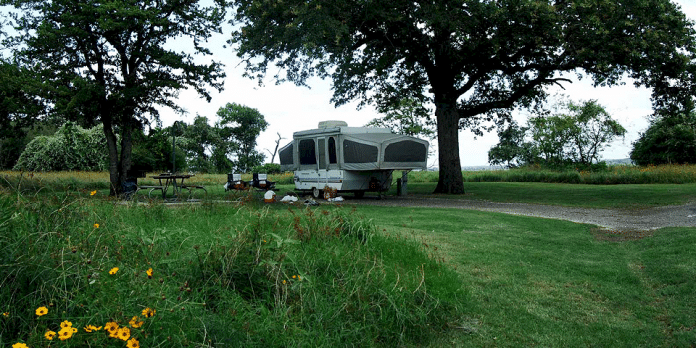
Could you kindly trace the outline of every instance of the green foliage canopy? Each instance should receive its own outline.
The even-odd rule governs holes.
[[[197,0],[159,1],[73,0],[0,0],[0,5],[10,5],[20,10],[11,14],[19,35],[5,41],[25,64],[34,68],[34,73],[46,88],[40,94],[52,102],[53,112],[65,114],[70,119],[79,117],[102,123],[107,142],[111,188],[111,195],[119,194],[131,165],[133,132],[149,122],[148,116],[157,117],[157,105],[179,109],[175,102],[179,90],[189,88],[210,99],[206,86],[222,89],[219,79],[225,76],[219,63],[200,64],[195,57],[212,54],[201,44],[215,32],[219,32],[224,15],[222,0],[216,1],[217,6],[202,7]],[[186,51],[180,43],[189,38],[194,46]],[[173,49],[172,40],[177,40],[177,49]],[[120,133],[120,145],[117,141],[116,132]]]
[[[434,103],[437,124],[440,176],[436,192],[463,193],[458,134],[459,128],[470,128],[478,132],[482,121],[508,119],[513,108],[527,106],[545,99],[548,86],[570,81],[562,74],[585,72],[598,84],[610,85],[618,83],[625,75],[633,78],[636,84],[654,88],[655,101],[689,103],[693,95],[693,62],[696,50],[694,26],[670,0],[619,0],[607,1],[585,0],[449,0],[428,2],[400,0],[380,1],[362,1],[286,0],[281,3],[262,0],[235,0],[237,30],[231,40],[246,63],[247,75],[261,80],[273,64],[281,69],[275,77],[279,81],[288,80],[302,86],[313,75],[333,79],[334,103],[341,104],[356,99],[379,106],[396,105],[405,97]],[[666,94],[673,98],[657,98]]]
[[[499,132],[500,142],[489,150],[488,156],[490,164],[540,164],[554,166],[560,166],[571,163],[588,166],[599,161],[600,152],[612,141],[617,137],[623,136],[626,131],[617,121],[613,120],[606,110],[593,99],[579,104],[571,101],[560,104],[561,112],[552,114],[548,110],[543,110],[529,118],[527,127],[520,127],[515,123],[510,124],[507,128]]]
[[[696,163],[696,113],[692,112],[691,113],[667,114],[659,114],[655,115],[646,131],[634,142],[634,146],[629,157],[638,165],[660,165],[658,164]]]
[[[368,127],[381,127],[391,129],[394,133],[412,136],[424,136],[432,140],[436,135],[434,121],[430,119],[431,111],[416,99],[402,99],[397,107],[383,107],[378,111],[385,115],[381,118],[375,118],[365,125]]]
[[[17,64],[0,60],[0,168],[12,168],[27,144],[27,130],[39,117],[44,109],[43,103],[38,99],[33,97],[31,93],[35,87],[28,71]]]
[[[260,133],[266,129],[268,125],[263,115],[256,109],[234,103],[229,103],[217,110],[217,115],[220,119],[217,123],[221,144],[226,144],[227,148],[224,156],[235,155],[236,158],[233,163],[234,170],[244,172],[248,172],[254,167],[262,164],[265,156],[255,149],[257,143],[256,141]]]

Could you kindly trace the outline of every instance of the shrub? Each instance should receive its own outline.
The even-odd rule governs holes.
[[[25,148],[15,166],[15,170],[40,171],[59,171],[66,170],[71,171],[75,170],[94,171],[106,170],[108,162],[107,154],[104,150],[106,142],[101,126],[97,126],[88,130],[69,122],[64,125],[52,136],[40,136],[33,139]]]
[[[279,164],[273,163],[266,163],[266,164],[258,166],[253,167],[252,172],[255,173],[278,174],[282,173],[281,172],[281,169]]]

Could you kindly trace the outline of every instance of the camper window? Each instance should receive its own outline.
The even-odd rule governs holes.
[[[332,164],[336,164],[337,162],[336,146],[336,142],[334,137],[330,137],[328,143],[329,159],[329,163]]]
[[[427,160],[427,149],[424,144],[413,141],[400,141],[388,145],[385,150],[384,158],[385,162],[422,162]]]
[[[316,157],[315,144],[313,139],[306,139],[304,140],[300,140],[299,145],[299,159],[301,165],[316,165]]]
[[[377,162],[378,156],[378,148],[375,146],[360,143],[349,140],[343,140],[343,154],[345,163],[370,163]]]

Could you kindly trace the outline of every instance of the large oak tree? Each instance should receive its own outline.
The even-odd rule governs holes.
[[[107,142],[112,195],[120,193],[131,164],[132,140],[133,132],[158,116],[157,105],[179,109],[175,101],[179,90],[187,88],[194,89],[209,100],[208,85],[221,90],[220,79],[224,77],[220,64],[215,62],[202,63],[195,57],[211,54],[202,44],[214,33],[220,31],[220,25],[224,18],[223,0],[216,0],[215,6],[201,6],[197,0],[0,0],[0,4],[15,6],[20,12],[14,12],[14,24],[20,35],[7,42],[45,84],[41,96],[51,101],[54,112],[63,114],[67,118],[85,118],[102,123]]]
[[[246,63],[247,75],[263,79],[269,67],[278,66],[281,72],[275,78],[302,85],[312,75],[333,79],[334,101],[337,105],[356,99],[382,107],[396,105],[406,97],[434,103],[439,145],[440,178],[435,192],[460,193],[464,191],[460,166],[458,131],[463,128],[477,129],[482,121],[509,119],[512,108],[528,106],[545,98],[548,85],[569,83],[568,73],[588,74],[598,84],[616,85],[626,76],[633,78],[637,84],[652,87],[657,96],[668,92],[689,98],[690,93],[677,92],[674,87],[688,87],[693,81],[680,85],[694,58],[695,46],[693,23],[685,18],[678,6],[667,0],[498,0],[235,0],[237,30],[231,40]]]

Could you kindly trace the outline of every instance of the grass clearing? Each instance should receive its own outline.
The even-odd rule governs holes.
[[[358,211],[374,222],[384,234],[405,234],[420,241],[425,248],[436,252],[461,275],[464,287],[471,292],[471,302],[464,325],[472,333],[446,336],[439,344],[464,347],[501,346],[509,347],[528,346],[572,347],[576,346],[651,347],[661,346],[688,347],[696,345],[696,314],[693,310],[696,300],[693,290],[696,285],[696,228],[673,228],[658,230],[650,237],[620,242],[601,241],[595,238],[591,226],[561,221],[452,209],[359,207]]]
[[[659,206],[685,204],[696,200],[696,184],[655,184],[633,185],[587,185],[548,183],[485,182],[464,182],[465,195],[432,195],[436,183],[408,183],[408,194],[451,199],[466,199],[508,203],[530,203],[592,208],[647,208]]]

